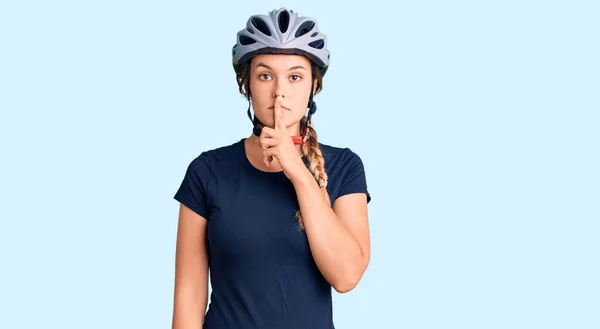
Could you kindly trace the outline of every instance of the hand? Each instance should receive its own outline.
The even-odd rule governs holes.
[[[281,106],[281,98],[277,96],[274,106],[274,119],[275,125],[274,129],[269,127],[263,127],[258,142],[260,144],[263,156],[263,161],[267,167],[270,167],[273,161],[277,161],[285,174],[290,179],[297,177],[302,174],[302,170],[306,170],[304,163],[293,140],[289,134],[283,118],[283,114]]]

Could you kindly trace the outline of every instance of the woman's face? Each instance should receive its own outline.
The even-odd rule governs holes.
[[[274,111],[275,95],[280,94],[284,96],[282,100],[282,115],[286,126],[292,135],[299,135],[299,123],[306,113],[311,87],[311,68],[309,59],[303,56],[282,54],[262,54],[256,56],[252,59],[249,79],[252,99],[252,105],[256,116],[263,124],[269,127],[274,127]]]

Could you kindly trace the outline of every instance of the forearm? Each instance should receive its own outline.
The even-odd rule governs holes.
[[[337,291],[342,292],[348,291],[354,288],[362,276],[365,256],[357,240],[345,227],[323,196],[321,190],[309,170],[292,181],[296,191],[305,229],[313,257],[321,272]]]
[[[172,329],[187,329],[189,328],[202,329],[208,300],[207,289],[200,288],[193,290],[181,289],[177,291],[175,295],[173,316],[172,323]]]

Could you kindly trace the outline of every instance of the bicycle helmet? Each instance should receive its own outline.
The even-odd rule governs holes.
[[[319,31],[316,21],[309,17],[300,17],[293,10],[281,9],[272,11],[267,15],[254,15],[249,18],[245,29],[240,30],[237,34],[237,43],[232,47],[233,64],[234,68],[238,73],[240,64],[248,60],[256,54],[294,54],[307,56],[319,67],[324,75],[329,65],[330,54],[327,48],[327,37]]]
[[[300,16],[292,10],[283,9],[273,10],[267,15],[254,15],[249,18],[245,28],[237,32],[237,40],[232,49],[232,61],[235,72],[239,74],[243,64],[258,54],[290,54],[307,56],[313,63],[313,84],[315,67],[321,70],[322,77],[326,74],[329,64],[330,53],[327,48],[327,37],[319,31],[317,23],[313,18]],[[308,106],[309,109],[303,136],[294,136],[294,143],[299,144],[304,144],[308,137],[311,117],[316,111],[316,105],[313,99],[314,84],[311,88]],[[248,115],[254,126],[254,135],[260,135],[261,130],[257,117],[252,118],[250,111],[250,101],[249,99]]]

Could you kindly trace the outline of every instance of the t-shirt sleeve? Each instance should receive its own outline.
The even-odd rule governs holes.
[[[342,180],[339,192],[338,197],[348,194],[357,193],[365,193],[367,197],[367,203],[371,202],[371,196],[367,186],[367,180],[364,165],[360,156],[355,153],[350,149],[346,148],[345,168],[342,176]]]
[[[189,163],[182,181],[173,198],[183,204],[199,215],[208,220],[207,193],[207,188],[209,184],[210,170],[208,158],[204,152]]]

